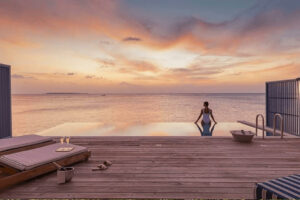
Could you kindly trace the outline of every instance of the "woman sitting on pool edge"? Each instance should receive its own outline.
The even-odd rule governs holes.
[[[202,126],[207,125],[211,126],[209,125],[211,125],[210,115],[216,125],[217,123],[214,118],[212,111],[208,106],[209,106],[209,104],[206,100],[203,105],[204,107],[201,111],[199,116],[197,120],[196,119],[195,123],[198,123],[199,120],[202,116],[202,120],[201,122]]]

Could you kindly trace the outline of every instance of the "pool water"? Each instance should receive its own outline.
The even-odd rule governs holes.
[[[181,122],[168,122],[140,124],[110,123],[112,124],[93,122],[87,123],[65,123],[58,126],[36,133],[40,135],[51,136],[205,136],[231,136],[230,130],[242,130],[255,132],[254,128],[244,125],[240,123],[224,122],[209,126],[202,126],[200,123],[197,125],[193,123]],[[262,134],[260,130],[258,135]]]

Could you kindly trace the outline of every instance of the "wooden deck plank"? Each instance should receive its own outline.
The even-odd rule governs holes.
[[[183,199],[200,198],[245,198],[249,199],[253,198],[253,190],[255,183],[292,174],[299,174],[300,152],[300,138],[285,138],[281,140],[277,137],[262,139],[256,138],[252,144],[240,144],[227,137],[181,137],[75,137],[71,139],[72,143],[88,147],[92,152],[92,156],[88,162],[75,164],[75,175],[71,183],[57,186],[55,173],[45,175],[7,190],[0,194],[0,198],[120,198],[179,198]],[[92,169],[103,160],[110,160],[114,163],[108,170],[102,171],[92,171]]]
[[[108,193],[110,192],[104,193],[64,193],[56,194],[60,198],[93,198],[116,199],[169,199],[167,198],[174,199],[192,199],[201,197],[203,199],[253,199],[253,191],[248,193],[242,193],[244,194],[238,193],[239,194],[233,193],[218,193],[215,191],[216,193],[175,193],[132,193],[128,192],[124,193]],[[54,198],[55,194],[49,193],[19,193],[18,196],[22,196],[24,198],[29,196],[32,198]],[[16,195],[13,193],[7,193],[7,198],[15,198]]]

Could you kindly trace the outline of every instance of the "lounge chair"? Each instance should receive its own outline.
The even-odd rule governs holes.
[[[254,193],[254,198],[257,199],[300,199],[300,174],[298,175],[293,175],[280,178],[267,181],[268,182],[257,183],[256,186]]]
[[[0,156],[2,155],[9,154],[21,151],[27,150],[44,146],[55,143],[51,137],[48,137],[36,135],[24,135],[26,136],[22,136],[4,139],[0,139]]]
[[[47,173],[57,170],[57,166],[52,162],[54,162],[62,166],[66,166],[71,165],[78,162],[86,160],[90,157],[91,153],[86,147],[70,144],[64,144],[57,143],[42,147],[20,152],[10,154],[6,155],[0,156],[0,191],[11,186],[25,181]],[[73,150],[68,152],[57,152],[56,150],[61,147],[73,147]]]

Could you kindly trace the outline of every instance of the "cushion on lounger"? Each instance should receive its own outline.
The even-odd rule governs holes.
[[[50,138],[52,137],[48,137],[36,135],[26,135],[22,136],[16,137],[4,139],[0,139],[0,151],[5,151],[13,149],[37,144],[53,140]]]
[[[293,175],[280,178],[261,183],[257,183],[255,194],[256,195],[256,199],[275,199],[274,196],[278,199],[300,199],[300,174],[298,175]]]
[[[0,162],[10,166],[16,169],[23,170],[28,170],[39,166],[66,158],[75,155],[88,151],[86,147],[70,144],[63,144],[58,143],[50,145],[30,150],[20,152],[2,156],[0,158]],[[75,148],[72,151],[68,152],[56,152],[56,148],[57,149],[61,147],[71,147]]]

